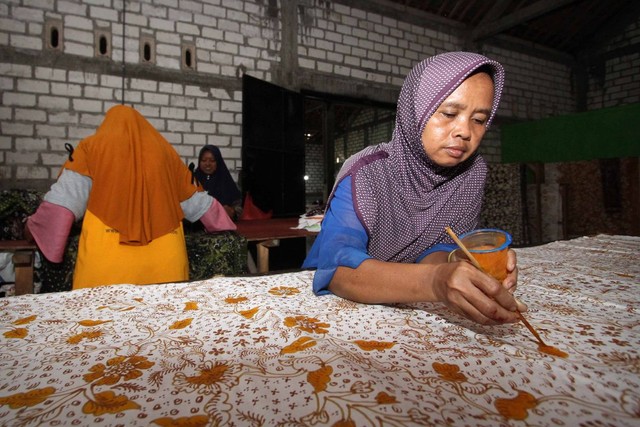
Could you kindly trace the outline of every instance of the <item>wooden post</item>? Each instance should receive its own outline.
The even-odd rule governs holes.
[[[265,273],[269,271],[269,249],[272,247],[277,247],[280,243],[280,239],[275,239],[271,240],[263,241],[257,244],[258,270],[259,273]]]
[[[29,250],[17,250],[13,256],[13,260],[15,271],[15,296],[19,295],[32,294],[34,290],[33,287],[33,274],[34,252]]]

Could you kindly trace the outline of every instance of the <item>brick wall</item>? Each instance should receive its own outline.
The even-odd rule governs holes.
[[[640,102],[640,52],[637,46],[640,39],[640,21],[637,21],[626,27],[622,35],[611,41],[606,50],[600,54],[603,65],[593,64],[590,69],[591,77],[589,81],[588,104],[589,110],[636,103]],[[617,53],[611,54],[614,49],[620,49],[624,54]]]
[[[322,144],[313,143],[315,144],[307,144],[305,148],[305,173],[308,178],[305,183],[305,190],[308,195],[307,205],[316,200],[317,199],[325,200],[326,196],[324,193],[324,149]]]
[[[74,144],[93,132],[110,106],[122,102],[135,106],[171,142],[186,162],[195,161],[199,148],[206,143],[218,145],[236,179],[241,166],[242,87],[241,78],[244,73],[297,91],[304,89],[394,103],[404,77],[414,64],[431,54],[463,48],[463,28],[416,13],[409,22],[402,13],[390,13],[388,17],[367,9],[367,2],[325,1],[292,2],[279,0],[277,9],[271,8],[268,1],[246,0],[166,1],[156,2],[109,0],[13,0],[0,3],[0,169],[1,187],[49,187],[65,158],[64,143]],[[488,136],[481,150],[490,162],[499,162],[499,125],[501,119],[534,119],[575,111],[575,102],[570,83],[571,72],[569,66],[485,44],[483,52],[506,65],[507,81],[495,128]],[[595,87],[590,92],[593,108],[613,103],[638,102],[637,77],[630,70],[639,68],[637,53],[623,60],[608,60],[604,90]],[[49,44],[51,29],[57,29],[61,41],[56,47]],[[142,53],[145,41],[154,49],[148,61]],[[107,53],[100,53],[100,39],[107,41]],[[192,57],[191,66],[185,66],[185,53]],[[637,24],[628,31],[637,35]]]

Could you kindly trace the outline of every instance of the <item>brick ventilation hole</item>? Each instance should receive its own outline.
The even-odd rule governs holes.
[[[44,35],[44,43],[47,50],[62,52],[63,48],[63,30],[62,21],[54,19],[50,19],[46,21],[43,37]]]

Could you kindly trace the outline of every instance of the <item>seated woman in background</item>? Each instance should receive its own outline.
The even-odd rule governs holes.
[[[56,181],[47,193],[35,213],[26,220],[25,233],[27,240],[34,240],[45,257],[52,262],[61,262],[71,227],[74,221],[84,217],[73,279],[73,289],[121,283],[145,284],[188,280],[189,270],[182,220],[201,221],[208,232],[237,229],[220,204],[200,187],[171,144],[139,113],[130,107],[120,105],[111,108],[95,133],[81,141],[76,149],[72,150]]]
[[[434,56],[417,64],[406,78],[398,100],[395,128],[390,142],[368,147],[349,158],[340,170],[325,213],[320,232],[302,268],[316,268],[313,283],[313,291],[319,295],[330,293],[358,302],[375,303],[443,302],[452,310],[484,325],[518,322],[517,309],[523,311],[527,308],[513,297],[517,276],[515,252],[509,251],[508,277],[501,283],[465,262],[447,263],[451,241],[444,228],[450,225],[459,235],[477,227],[483,196],[487,166],[477,150],[488,126],[496,113],[504,81],[504,71],[500,64],[481,55],[467,52],[453,52]]]
[[[220,202],[231,219],[236,220],[241,216],[243,210],[242,203],[242,196],[226,165],[218,147],[211,145],[205,145],[200,151],[198,161],[198,165],[195,171],[195,175],[202,187],[213,197]]]

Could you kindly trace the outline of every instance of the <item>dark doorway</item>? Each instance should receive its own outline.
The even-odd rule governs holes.
[[[305,160],[303,98],[300,94],[244,74],[243,81],[243,129],[241,186],[244,193],[250,192],[255,204],[264,211],[272,211],[274,217],[287,217],[298,216],[305,212]]]
[[[325,202],[333,186],[336,175],[346,158],[367,146],[389,141],[394,130],[396,107],[392,104],[308,91],[297,93],[267,82],[245,75],[243,79],[243,133],[241,187],[244,193],[250,192],[256,205],[264,211],[273,210],[273,215],[279,217],[298,216],[318,202]]]
[[[318,203],[326,202],[326,198],[331,190],[337,173],[345,159],[368,145],[389,141],[393,132],[395,117],[395,105],[310,92],[296,93],[270,83],[245,75],[243,79],[243,119],[242,170],[239,183],[244,193],[250,192],[255,204],[264,211],[272,211],[274,217],[297,217]],[[299,268],[306,254],[306,239],[282,239],[281,246],[270,250],[270,269],[275,270]],[[255,243],[248,248],[256,259]]]
[[[306,149],[306,188],[307,206],[318,200],[325,201],[332,189],[336,175],[346,159],[367,146],[390,141],[395,123],[395,105],[391,104],[318,93],[304,92],[304,114]]]

